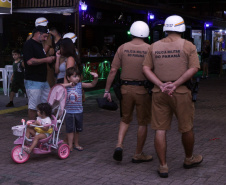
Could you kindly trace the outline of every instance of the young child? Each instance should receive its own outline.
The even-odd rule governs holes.
[[[91,88],[95,86],[97,84],[98,80],[98,74],[96,73],[90,72],[90,73],[94,78],[94,80],[90,83],[82,83],[81,80],[81,75],[79,70],[74,67],[71,67],[66,70],[66,79],[68,83],[61,84],[67,89],[67,99],[65,108],[67,112],[65,117],[66,129],[67,136],[68,140],[68,144],[71,152],[72,150],[73,152],[73,140],[74,142],[74,149],[80,151],[84,150],[82,149],[84,148],[79,145],[79,132],[82,132],[83,128],[83,116],[82,95],[82,88]]]
[[[49,126],[41,128],[39,127],[28,126],[26,132],[26,137],[29,138],[30,138],[30,136],[34,137],[33,141],[30,147],[24,146],[24,150],[28,153],[30,153],[34,148],[37,144],[39,140],[46,138],[52,133],[53,129]],[[32,125],[44,126],[47,124],[51,124],[51,117],[52,109],[49,103],[42,103],[37,106],[37,115],[38,115],[37,119]]]
[[[6,106],[7,107],[14,107],[13,98],[14,100],[15,93],[17,93],[19,89],[21,89],[23,93],[27,93],[26,92],[24,84],[24,63],[22,59],[21,61],[21,55],[19,50],[13,50],[12,52],[12,56],[14,60],[13,65],[13,74],[11,78],[12,83],[11,84],[10,101]]]

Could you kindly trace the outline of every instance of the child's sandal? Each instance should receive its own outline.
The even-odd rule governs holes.
[[[24,145],[23,149],[26,153],[30,154],[31,152],[29,147],[25,146]]]

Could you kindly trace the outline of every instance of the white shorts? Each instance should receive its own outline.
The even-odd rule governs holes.
[[[42,82],[27,80],[24,81],[24,82],[28,99],[28,109],[37,110],[37,105],[41,103],[46,103],[48,98],[48,96],[50,89],[48,82]]]

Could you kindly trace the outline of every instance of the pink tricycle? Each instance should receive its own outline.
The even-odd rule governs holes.
[[[59,158],[61,159],[65,159],[69,156],[70,152],[69,146],[67,144],[63,143],[63,140],[60,140],[59,137],[60,132],[63,121],[66,114],[66,110],[64,108],[64,104],[66,95],[66,91],[64,87],[60,85],[55,85],[51,90],[49,94],[48,101],[51,104],[53,108],[53,112],[54,112],[56,116],[52,115],[52,119],[51,124],[44,126],[51,126],[53,130],[53,132],[47,138],[39,140],[37,145],[31,152],[35,154],[47,154],[51,152],[53,151],[51,150],[57,150]],[[23,163],[27,161],[29,159],[30,155],[29,153],[25,152],[24,147],[26,146],[30,146],[33,140],[33,138],[27,138],[26,135],[26,130],[29,123],[29,126],[40,127],[44,127],[42,126],[32,125],[33,120],[27,121],[27,123],[26,124],[24,119],[22,119],[22,125],[18,125],[13,127],[12,126],[13,134],[14,135],[19,137],[13,142],[16,146],[12,149],[11,156],[13,160],[17,163]]]
[[[48,137],[39,141],[37,146],[32,151],[32,153],[37,154],[45,154],[49,153],[54,149],[58,151],[58,154],[59,158],[64,159],[68,157],[70,153],[70,150],[68,145],[62,142],[64,141],[58,139],[59,134],[57,126],[57,121],[54,115],[53,118],[51,125],[50,125],[53,129],[53,133]],[[22,163],[26,162],[29,158],[31,154],[26,153],[23,148],[26,144],[28,146],[32,143],[32,138],[30,139],[26,137],[26,132],[27,124],[25,124],[25,120],[22,120],[23,124],[24,125],[20,125],[12,127],[13,133],[15,136],[19,136],[14,142],[14,144],[18,146],[16,146],[12,149],[11,156],[13,160],[17,163]],[[30,124],[30,126],[34,126],[37,127],[37,125],[34,125]],[[43,126],[38,126],[41,127]]]

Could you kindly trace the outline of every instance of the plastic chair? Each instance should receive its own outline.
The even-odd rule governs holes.
[[[0,72],[2,73],[2,78],[1,76],[0,81],[2,81],[3,85],[3,89],[4,95],[7,95],[7,73],[5,69],[6,68],[0,68]]]
[[[5,65],[5,67],[7,78],[7,94],[9,97],[10,87],[11,79],[13,72],[13,66],[11,65]],[[17,96],[18,98],[18,95]]]
[[[5,65],[5,68],[7,76],[7,93],[8,97],[10,93],[10,88],[11,78],[13,74],[13,65]],[[17,92],[15,96],[18,97],[19,95]],[[26,93],[24,96],[26,97]]]

